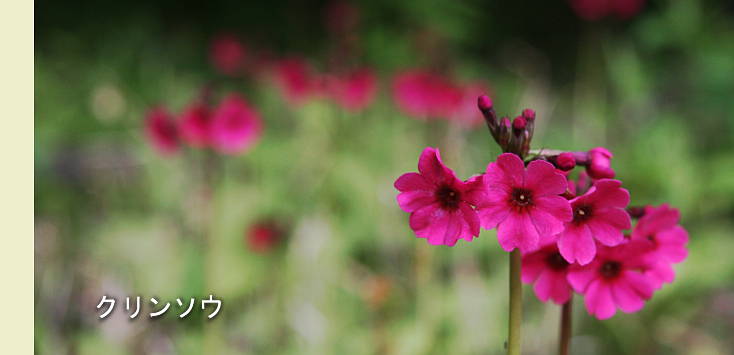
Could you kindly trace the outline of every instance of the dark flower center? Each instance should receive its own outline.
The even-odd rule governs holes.
[[[511,193],[510,201],[512,205],[514,205],[517,210],[523,210],[533,205],[533,198],[532,191],[526,189],[520,188],[514,188]]]
[[[610,260],[603,263],[599,269],[600,274],[607,279],[612,279],[618,276],[622,269],[622,264],[619,262]]]
[[[459,191],[452,187],[448,185],[444,185],[436,189],[435,196],[442,208],[449,210],[454,210],[458,209],[461,199],[461,195]]]
[[[562,256],[559,252],[555,252],[548,255],[545,260],[547,265],[552,269],[557,271],[564,270],[570,265]]]
[[[591,218],[593,210],[592,211],[592,206],[588,205],[579,205],[575,207],[574,206],[573,213],[574,213],[573,218],[573,222],[576,223],[581,223]]]

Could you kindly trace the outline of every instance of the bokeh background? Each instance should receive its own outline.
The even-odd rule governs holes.
[[[690,232],[690,258],[676,267],[677,279],[655,294],[642,311],[599,321],[588,315],[577,297],[572,354],[731,354],[734,350],[734,109],[734,4],[729,1],[648,0],[630,14],[595,15],[566,1],[362,1],[350,3],[358,15],[346,34],[336,24],[348,17],[324,1],[153,1],[147,2],[91,1],[78,2],[36,1],[35,72],[35,347],[40,354],[501,354],[506,333],[507,257],[488,230],[471,243],[461,241],[454,247],[432,247],[414,236],[395,201],[394,180],[402,173],[416,170],[417,159],[424,146],[440,147],[445,162],[463,179],[481,171],[499,152],[483,125],[468,127],[449,119],[416,120],[400,110],[392,95],[392,78],[405,70],[421,68],[458,83],[484,82],[500,114],[515,115],[528,106],[539,112],[534,146],[579,151],[602,145],[614,152],[613,166],[637,205],[668,203],[681,210],[682,224]],[[157,104],[179,113],[205,86],[217,99],[230,92],[240,93],[259,112],[265,125],[262,137],[251,150],[239,155],[219,155],[206,150],[185,148],[175,155],[162,155],[152,147],[144,132],[145,112]],[[223,34],[240,39],[247,55],[257,53],[266,67],[268,58],[299,57],[321,74],[347,62],[372,69],[378,79],[375,99],[356,113],[318,96],[297,104],[288,101],[265,72],[225,76],[211,62],[211,42]],[[545,354],[555,349],[559,307],[539,302],[525,286],[524,353]],[[211,321],[198,308],[182,321],[174,299],[203,298],[211,294],[224,302],[222,312]],[[114,315],[100,322],[95,306],[104,294],[118,299]],[[143,308],[139,317],[129,321],[123,307],[126,296],[142,296]],[[165,317],[149,320],[150,296],[173,303]],[[253,232],[273,243],[253,244]]]

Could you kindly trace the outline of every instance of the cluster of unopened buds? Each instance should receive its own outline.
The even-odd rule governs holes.
[[[569,304],[574,291],[583,296],[588,312],[600,319],[610,318],[619,309],[628,313],[639,311],[656,290],[674,278],[673,264],[683,261],[687,255],[688,234],[679,224],[679,211],[668,206],[630,208],[630,193],[622,187],[622,182],[614,179],[615,173],[611,166],[612,154],[602,146],[585,152],[572,152],[549,150],[531,150],[536,113],[528,108],[511,121],[508,117],[498,118],[488,96],[480,96],[477,103],[492,136],[504,153],[488,165],[484,173],[462,181],[442,162],[438,149],[427,147],[419,157],[418,172],[405,173],[396,180],[394,186],[399,192],[397,202],[404,211],[410,213],[409,223],[418,238],[426,238],[429,244],[454,246],[460,238],[470,242],[480,234],[480,227],[487,230],[496,229],[500,246],[516,258],[515,270],[511,267],[511,276],[532,284],[536,295],[541,301],[551,300],[560,305]],[[572,172],[578,167],[584,167],[573,179]],[[638,220],[633,228],[632,218]],[[512,344],[513,323],[510,328]]]

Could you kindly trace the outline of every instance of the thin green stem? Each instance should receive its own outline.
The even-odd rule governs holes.
[[[520,278],[521,272],[521,251],[517,248],[510,253],[510,274],[509,287],[510,291],[509,312],[509,331],[507,347],[507,355],[520,355],[521,343],[522,298],[522,286]]]
[[[572,308],[573,298],[570,298],[562,307],[560,324],[559,343],[559,355],[568,355],[570,348],[570,340],[572,332]]]

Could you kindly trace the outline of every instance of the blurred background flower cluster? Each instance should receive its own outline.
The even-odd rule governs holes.
[[[572,352],[579,354],[729,354],[734,345],[734,155],[734,4],[725,0],[565,0],[527,3],[507,1],[298,1],[261,2],[165,0],[145,2],[96,1],[76,4],[36,1],[35,110],[35,352],[46,354],[198,354],[502,354],[507,328],[506,257],[490,231],[471,244],[434,248],[414,236],[395,201],[394,181],[402,172],[415,170],[416,158],[426,146],[440,147],[444,161],[463,179],[481,171],[499,154],[475,106],[478,94],[488,93],[501,115],[531,107],[537,112],[534,146],[576,151],[604,145],[614,153],[614,170],[632,193],[632,206],[667,203],[681,210],[681,224],[690,232],[689,259],[676,267],[677,281],[658,292],[643,311],[601,322],[588,315],[577,301]],[[211,293],[224,302],[220,315],[210,321],[199,311],[182,320],[172,314],[152,321],[146,317],[129,320],[119,301],[129,295],[165,299],[204,297]],[[543,355],[555,346],[559,307],[542,303],[525,291],[524,352]],[[99,321],[95,306],[104,294],[119,299],[112,317]]]

